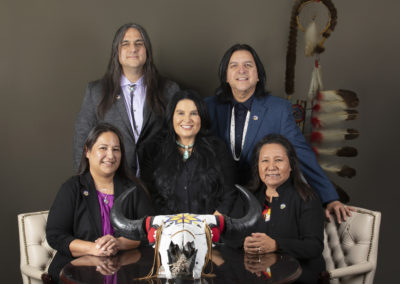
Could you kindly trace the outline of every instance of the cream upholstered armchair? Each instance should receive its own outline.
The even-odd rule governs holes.
[[[376,269],[380,222],[382,213],[361,208],[353,207],[356,211],[351,213],[353,215],[340,225],[336,222],[328,222],[325,227],[324,238],[324,248],[323,255],[326,262],[326,268],[330,279],[330,283],[347,283],[356,284],[361,283],[366,284],[373,283],[374,276]]]
[[[24,213],[18,215],[19,236],[20,244],[20,266],[23,282],[24,284],[31,283],[42,283],[41,277],[44,272],[47,272],[49,266],[54,256],[56,251],[49,246],[46,239],[45,229],[47,221],[48,211],[41,211],[39,212]]]

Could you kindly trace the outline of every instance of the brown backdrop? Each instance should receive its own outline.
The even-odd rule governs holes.
[[[235,42],[248,43],[256,48],[267,69],[268,87],[275,95],[284,96],[284,70],[289,17],[293,1],[253,0],[248,1],[216,0],[190,1],[186,0],[112,1],[64,1],[37,0],[33,1],[3,1],[0,5],[0,30],[1,34],[0,57],[0,123],[1,127],[0,150],[1,209],[2,283],[20,282],[17,213],[48,209],[61,183],[72,174],[72,138],[74,121],[82,100],[86,83],[100,77],[105,70],[114,33],[121,24],[132,21],[142,24],[147,30],[152,40],[157,65],[162,73],[186,87],[197,89],[204,96],[212,95],[217,85],[217,66],[224,51]],[[398,147],[399,137],[396,117],[399,112],[398,71],[400,43],[397,16],[400,5],[398,1],[388,0],[385,4],[366,0],[351,1],[337,0],[335,4],[338,11],[338,26],[326,43],[326,51],[321,57],[325,89],[345,88],[356,91],[360,98],[360,119],[351,125],[361,131],[361,137],[353,143],[359,148],[359,157],[349,160],[348,164],[358,169],[358,176],[351,180],[336,180],[349,192],[353,205],[383,211],[376,283],[391,283],[397,270],[395,259],[400,237],[396,208],[400,195],[395,183],[400,157]],[[300,46],[296,71],[296,96],[305,97],[309,83],[312,60],[304,57]]]

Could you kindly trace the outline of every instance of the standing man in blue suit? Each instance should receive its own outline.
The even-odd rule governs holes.
[[[265,91],[266,77],[263,65],[253,48],[245,44],[236,44],[227,50],[222,59],[219,68],[220,85],[215,96],[206,98],[212,123],[212,129],[215,135],[224,139],[230,149],[237,165],[237,183],[244,185],[249,181],[251,173],[252,155],[255,144],[266,135],[272,133],[278,133],[287,137],[294,146],[301,164],[302,171],[307,181],[318,193],[326,209],[325,213],[328,219],[331,212],[336,214],[338,221],[346,220],[346,217],[351,215],[350,208],[343,205],[340,201],[335,189],[318,164],[315,155],[297,126],[293,118],[291,105],[288,101],[271,95]]]

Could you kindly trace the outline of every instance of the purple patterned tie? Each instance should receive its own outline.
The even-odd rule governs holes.
[[[133,105],[134,93],[136,88],[136,84],[131,84],[133,85],[129,85],[131,101],[130,109],[132,118],[133,125],[134,127],[134,131],[137,135],[139,134],[137,128],[136,122],[135,121]]]

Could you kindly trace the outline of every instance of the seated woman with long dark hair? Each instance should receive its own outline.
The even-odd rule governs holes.
[[[133,186],[138,187],[129,197],[123,208],[125,215],[133,219],[137,219],[153,213],[146,193],[136,178],[131,176],[127,168],[124,149],[120,132],[117,128],[109,124],[99,124],[91,130],[85,143],[79,170],[79,175],[71,177],[62,185],[50,210],[47,223],[46,232],[47,241],[57,252],[49,268],[49,274],[53,280],[57,281],[62,267],[74,258],[85,255],[104,256],[114,255],[120,250],[126,250],[140,246],[140,240],[130,240],[115,234],[110,222],[110,211],[116,198],[123,192]]]
[[[293,256],[300,262],[303,271],[297,283],[317,283],[319,274],[326,269],[322,255],[323,245],[324,214],[321,202],[316,194],[304,180],[301,175],[299,164],[294,148],[284,136],[277,134],[272,134],[263,138],[256,146],[254,154],[254,164],[252,182],[248,189],[255,195],[263,209],[262,214],[253,233],[245,238],[243,245],[245,253],[254,254],[260,254],[272,252],[282,252]]]
[[[228,214],[235,197],[233,185],[233,162],[228,150],[223,142],[209,134],[210,124],[206,106],[202,99],[193,91],[186,90],[176,93],[167,106],[165,124],[166,132],[146,147],[144,161],[141,165],[141,177],[152,195],[152,199],[156,212],[160,214],[188,213],[207,214],[219,213]]]

